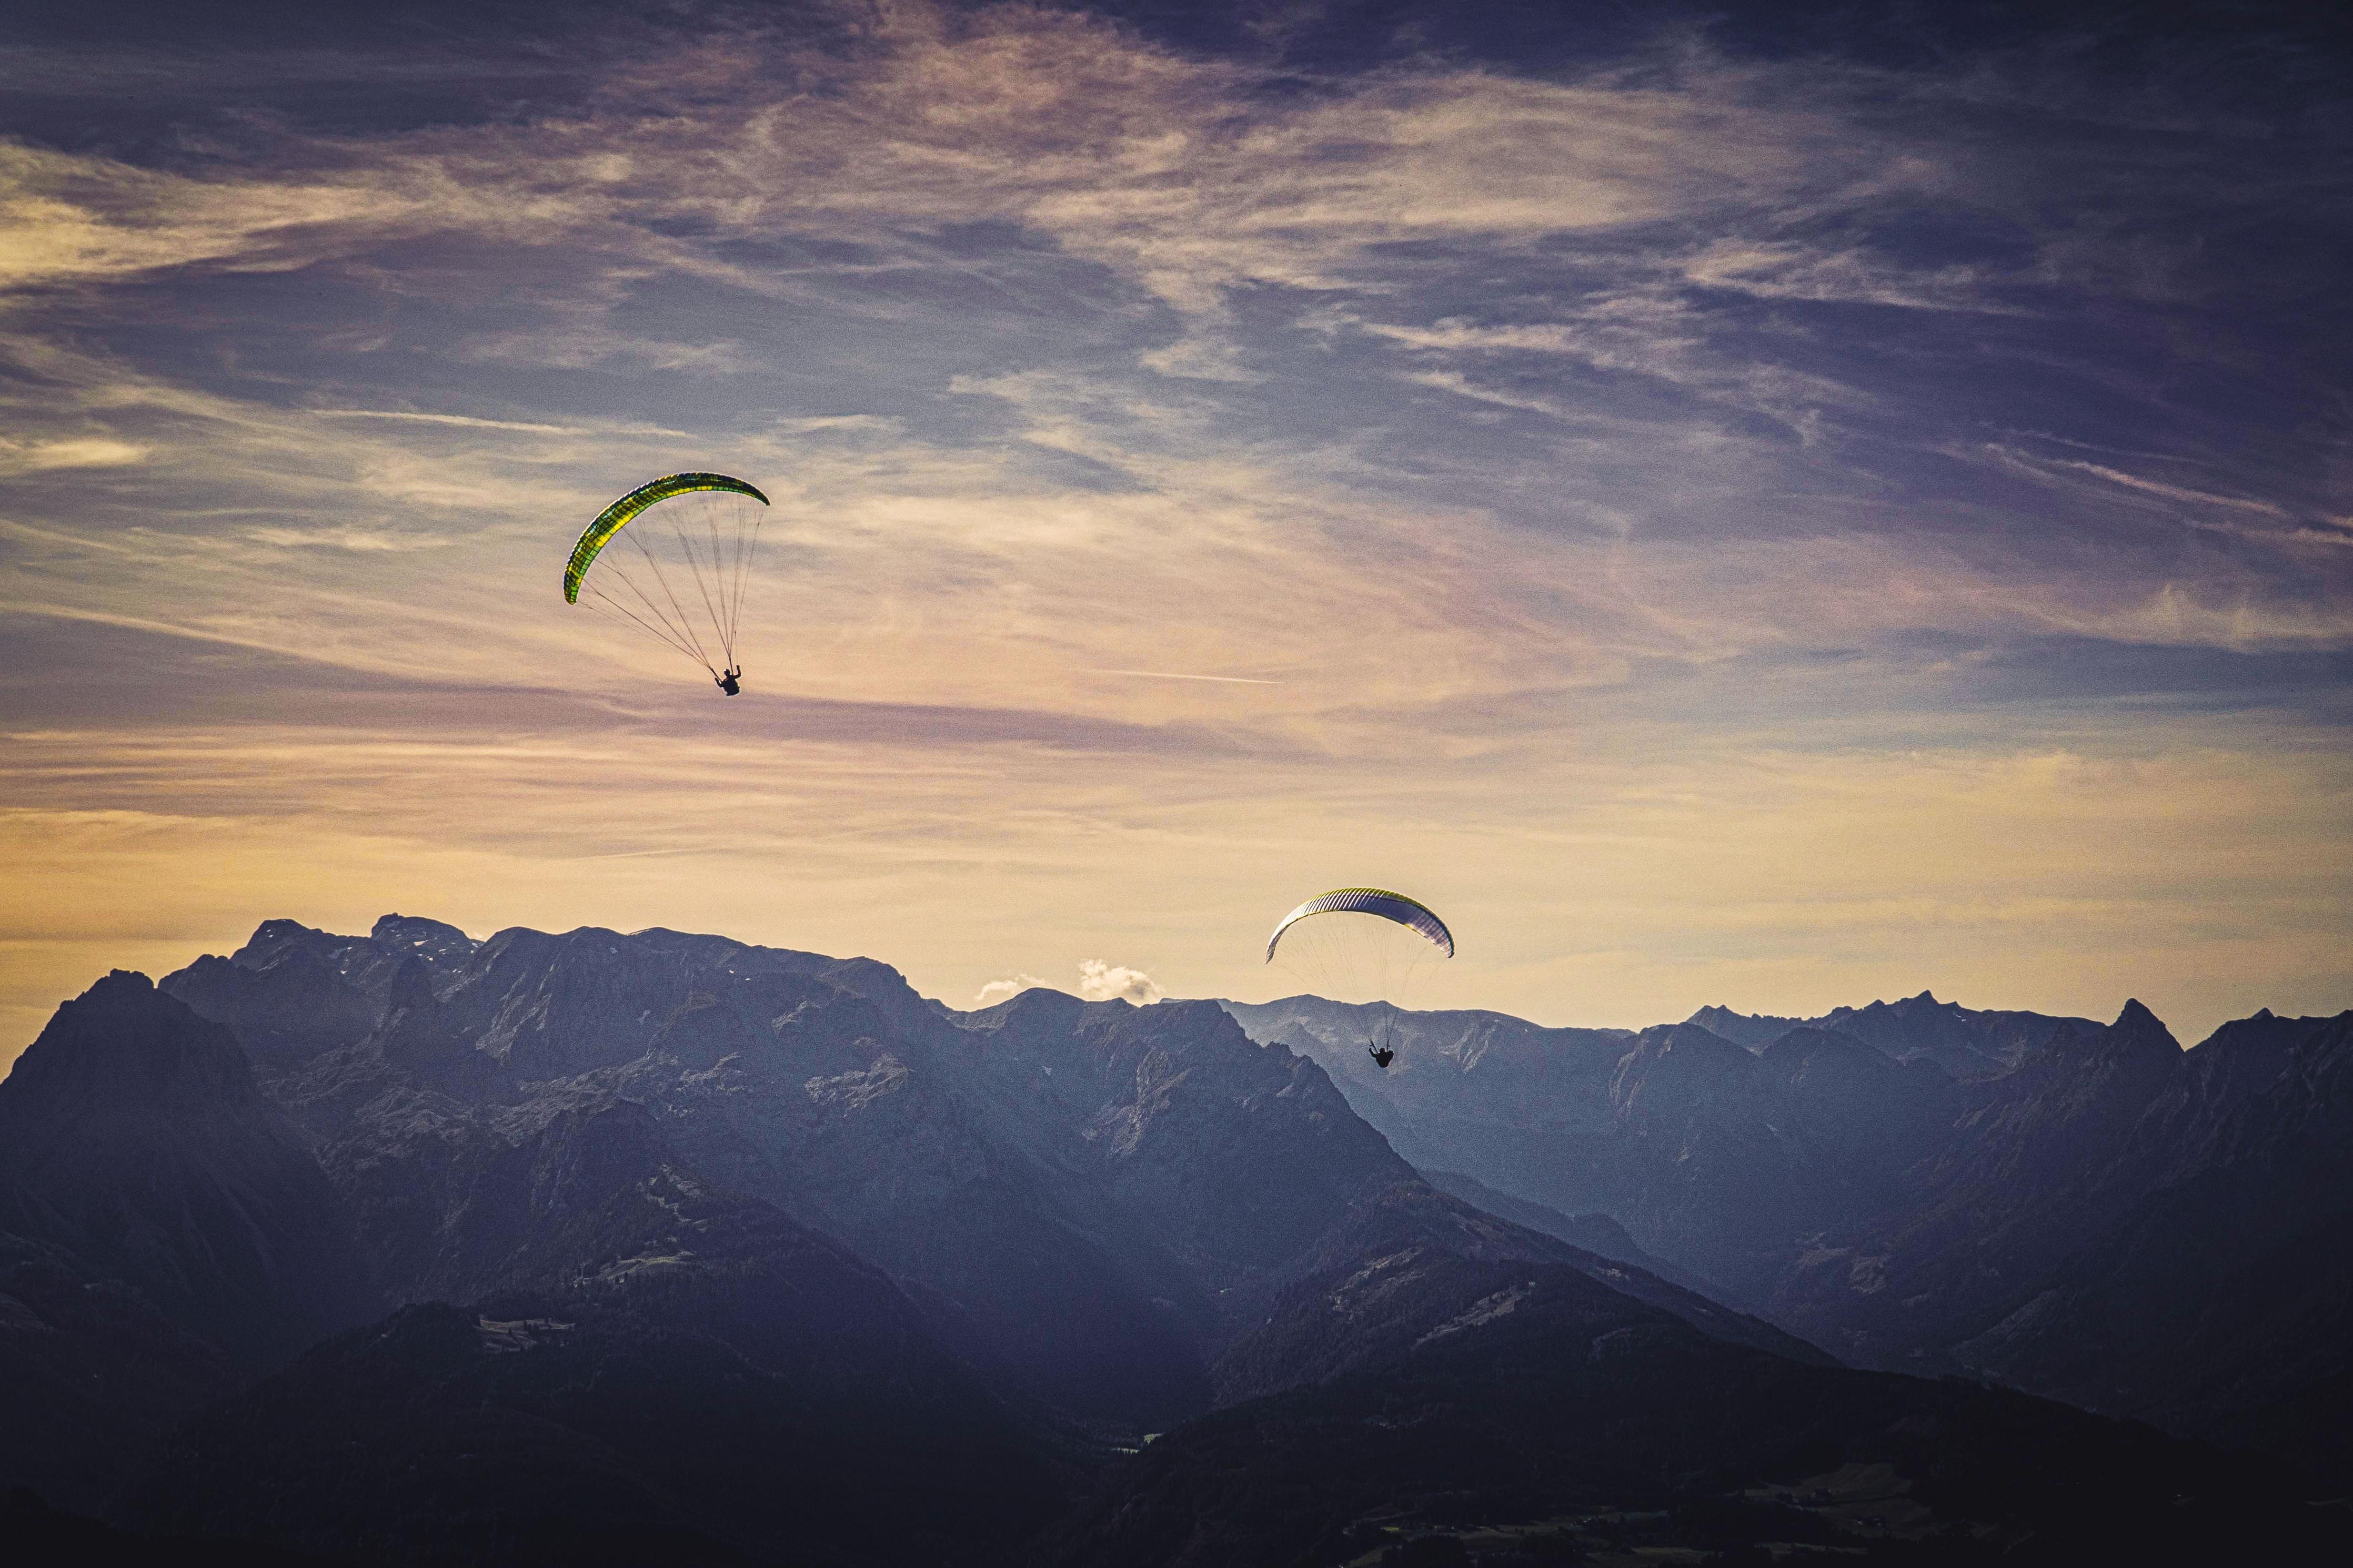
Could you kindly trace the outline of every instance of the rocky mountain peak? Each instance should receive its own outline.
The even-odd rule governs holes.
[[[2179,1056],[2181,1047],[2166,1025],[2137,999],[2128,999],[2105,1037],[2100,1037],[2101,1054],[2110,1056],[2120,1054]]]
[[[326,1178],[283,1116],[264,1097],[235,1035],[138,974],[116,972],[60,1009],[0,1087],[0,1229],[59,1248],[92,1278],[121,1281],[153,1303],[177,1328],[195,1334],[250,1370],[267,1366],[327,1331],[356,1321],[375,1304],[346,1219]]]
[[[327,939],[327,933],[289,918],[263,921],[256,929],[247,943],[230,956],[230,962],[243,967],[262,967],[290,948],[320,939]]]
[[[1018,993],[995,1007],[972,1016],[999,1024],[1000,1027],[1033,1028],[1043,1026],[1075,1028],[1086,1011],[1087,1004],[1078,997],[1050,986],[1034,986]]]
[[[205,1020],[175,998],[159,992],[144,973],[116,970],[59,1009],[0,1087],[0,1140],[13,1132],[29,1139],[88,1111],[130,1109],[167,1110],[179,1113],[207,1106],[258,1107],[261,1101],[246,1058],[230,1030]]]
[[[430,961],[461,960],[471,955],[480,944],[458,928],[431,919],[390,913],[377,919],[371,930],[368,940],[387,951],[403,953],[415,952]]]
[[[1683,1022],[1704,1029],[1751,1049],[1760,1049],[1788,1030],[1803,1026],[1808,1021],[1793,1017],[1763,1015],[1744,1015],[1722,1005],[1703,1006]]]

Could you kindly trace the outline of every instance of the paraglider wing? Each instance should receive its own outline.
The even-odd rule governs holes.
[[[613,502],[590,523],[575,544],[565,574],[565,595],[568,603],[577,603],[581,585],[589,569],[607,543],[628,522],[661,500],[693,491],[728,491],[750,497],[764,505],[770,504],[764,493],[747,482],[726,475],[705,472],[689,472],[670,475],[651,481]]]
[[[641,486],[605,508],[578,538],[565,572],[565,597],[635,627],[704,667],[725,695],[737,695],[742,669],[737,655],[737,636],[761,531],[769,510],[768,497],[744,480],[715,472],[670,474]]]
[[[1451,933],[1435,912],[1413,899],[1391,891],[1368,888],[1348,888],[1330,891],[1306,901],[1283,917],[1269,939],[1266,960],[1271,962],[1285,933],[1301,921],[1324,913],[1361,913],[1388,920],[1420,934],[1450,959],[1455,952]]]

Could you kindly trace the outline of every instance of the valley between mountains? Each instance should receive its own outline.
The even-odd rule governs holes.
[[[179,1563],[218,1552],[347,1563],[1259,1563],[1752,1560],[1838,1551],[1891,1562],[2066,1562],[2126,1547],[2215,1552],[2348,1540],[2353,1270],[2353,1018],[2239,1020],[2188,1051],[2136,1003],[2111,1022],[1973,1011],[1924,996],[1802,1020],[1704,1013],[1646,1031],[1549,1029],[1490,1013],[1408,1014],[1394,1071],[1363,1059],[1363,1016],[1333,1002],[1091,1004],[1042,988],[970,1014],[921,997],[891,968],[667,931],[466,933],[430,920],[388,915],[364,937],[269,921],[244,947],[155,981],[119,971],[63,1006],[0,1087],[0,1468],[12,1531]]]

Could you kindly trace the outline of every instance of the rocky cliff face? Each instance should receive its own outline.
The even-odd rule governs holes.
[[[2160,1099],[2185,1088],[2184,1053],[2161,1023],[2134,1001],[2105,1031],[2060,1035],[2010,1072],[1967,1087],[1956,1112],[1873,1212],[1827,1232],[1774,1288],[1775,1310],[1814,1324],[1823,1342],[1869,1364],[1898,1364],[1915,1351],[1930,1354],[2003,1311],[2019,1289],[2094,1239],[2156,1181],[2158,1173],[2135,1156],[2135,1129]]]

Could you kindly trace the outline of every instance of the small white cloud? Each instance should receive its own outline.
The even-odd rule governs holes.
[[[1080,962],[1077,994],[1087,1001],[1125,1000],[1140,1006],[1162,1000],[1164,990],[1145,973],[1131,966],[1113,964],[1102,959],[1087,959]],[[1020,972],[1010,978],[994,980],[981,986],[976,997],[976,1007],[987,1008],[1031,988],[1054,988],[1050,981]]]
[[[1143,971],[1124,965],[1113,965],[1099,958],[1081,961],[1079,994],[1089,1001],[1122,999],[1139,1005],[1149,1005],[1162,999],[1165,991]]]
[[[992,1006],[1029,989],[1048,986],[1049,983],[1040,978],[1025,973],[1018,973],[1013,977],[992,981],[983,985],[976,995],[976,1006],[981,1008]]]

